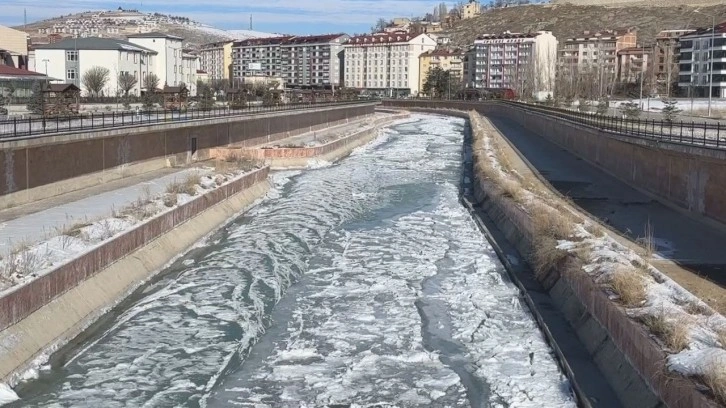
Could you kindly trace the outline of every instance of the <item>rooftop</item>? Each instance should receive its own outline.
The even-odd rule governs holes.
[[[275,45],[280,44],[287,39],[291,38],[291,36],[285,36],[281,37],[276,37],[256,38],[252,38],[240,41],[233,42],[234,47],[259,46],[271,45]]]
[[[124,40],[108,38],[92,37],[85,38],[69,39],[49,44],[38,44],[34,47],[36,50],[45,49],[78,50],[108,50],[131,51],[157,54],[157,52],[142,46]]]
[[[0,65],[0,78],[23,79],[43,79],[48,78],[44,74],[36,72],[18,68],[6,65]]]
[[[427,51],[421,54],[420,57],[431,56],[459,56],[463,55],[463,51],[460,49],[445,49],[441,48],[443,49],[438,49]]]
[[[476,37],[476,40],[481,40],[502,39],[514,39],[533,38],[540,34],[538,33],[512,33],[508,31],[500,34],[483,34]]]
[[[285,40],[282,41],[282,45],[304,44],[319,43],[327,43],[347,35],[343,33],[339,33],[337,34],[318,35],[302,36],[297,36],[289,37]]]
[[[684,37],[691,36],[702,36],[707,34],[711,36],[713,27],[708,27],[706,28],[702,28],[698,29],[691,33],[684,35]],[[715,25],[715,29],[712,34],[726,34],[726,22],[722,22]]]
[[[392,43],[407,42],[416,37],[406,32],[392,32],[390,33],[378,33],[370,35],[364,35],[356,36],[349,38],[347,44],[362,44],[387,43]]]
[[[145,33],[133,34],[126,37],[129,38],[164,38],[176,40],[183,40],[183,38],[181,37],[171,35],[163,33],[157,32],[148,32],[150,33]]]

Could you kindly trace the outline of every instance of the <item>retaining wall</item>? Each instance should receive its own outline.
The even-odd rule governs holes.
[[[0,171],[0,208],[31,202],[116,179],[157,169],[209,158],[209,149],[226,145],[249,146],[336,125],[375,112],[373,103],[320,108],[302,111],[277,112],[248,116],[217,118],[179,123],[143,125],[132,128],[110,129],[13,141],[0,141]]]
[[[434,106],[457,109],[475,110],[484,115],[501,117],[515,122],[551,141],[635,187],[647,191],[697,215],[704,215],[720,222],[726,223],[726,172],[726,150],[722,150],[641,139],[629,137],[586,127],[550,116],[498,103],[401,101],[390,101],[384,105],[410,108],[416,106],[430,108]]]

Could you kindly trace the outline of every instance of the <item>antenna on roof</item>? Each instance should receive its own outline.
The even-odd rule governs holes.
[[[250,14],[249,30],[252,31],[253,27],[252,22],[252,14]]]

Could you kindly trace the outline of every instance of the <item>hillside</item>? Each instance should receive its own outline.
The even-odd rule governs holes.
[[[29,34],[33,43],[49,43],[49,35],[57,34],[63,37],[71,37],[75,34],[82,36],[97,36],[122,39],[129,35],[144,32],[160,32],[185,38],[185,45],[194,48],[206,43],[234,39],[244,39],[258,37],[273,36],[273,34],[244,30],[236,30],[226,31],[207,26],[184,17],[165,15],[157,13],[142,13],[135,10],[120,10],[92,11],[62,16],[31,23],[26,26],[13,27]]]
[[[638,42],[651,43],[660,30],[712,26],[711,14],[716,15],[716,22],[726,20],[726,4],[700,7],[698,13],[693,12],[697,8],[691,6],[667,7],[621,6],[616,7],[596,6],[580,6],[568,4],[546,4],[518,6],[491,10],[477,17],[459,22],[457,26],[449,31],[452,37],[452,42],[458,46],[464,46],[473,42],[477,35],[485,33],[500,33],[508,30],[512,32],[524,32],[542,30],[552,31],[559,40],[580,35],[585,30],[595,31],[614,28],[639,27]]]

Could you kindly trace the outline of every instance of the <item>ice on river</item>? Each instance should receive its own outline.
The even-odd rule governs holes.
[[[44,374],[19,392],[23,402],[43,406],[317,406],[336,403],[359,405],[388,404],[395,406],[482,406],[553,407],[574,406],[568,384],[559,371],[549,349],[492,250],[458,200],[464,120],[432,116],[417,116],[392,127],[373,144],[335,165],[311,171],[279,173],[273,177],[275,188],[269,198],[193,253],[177,263],[70,357],[64,367]]]

